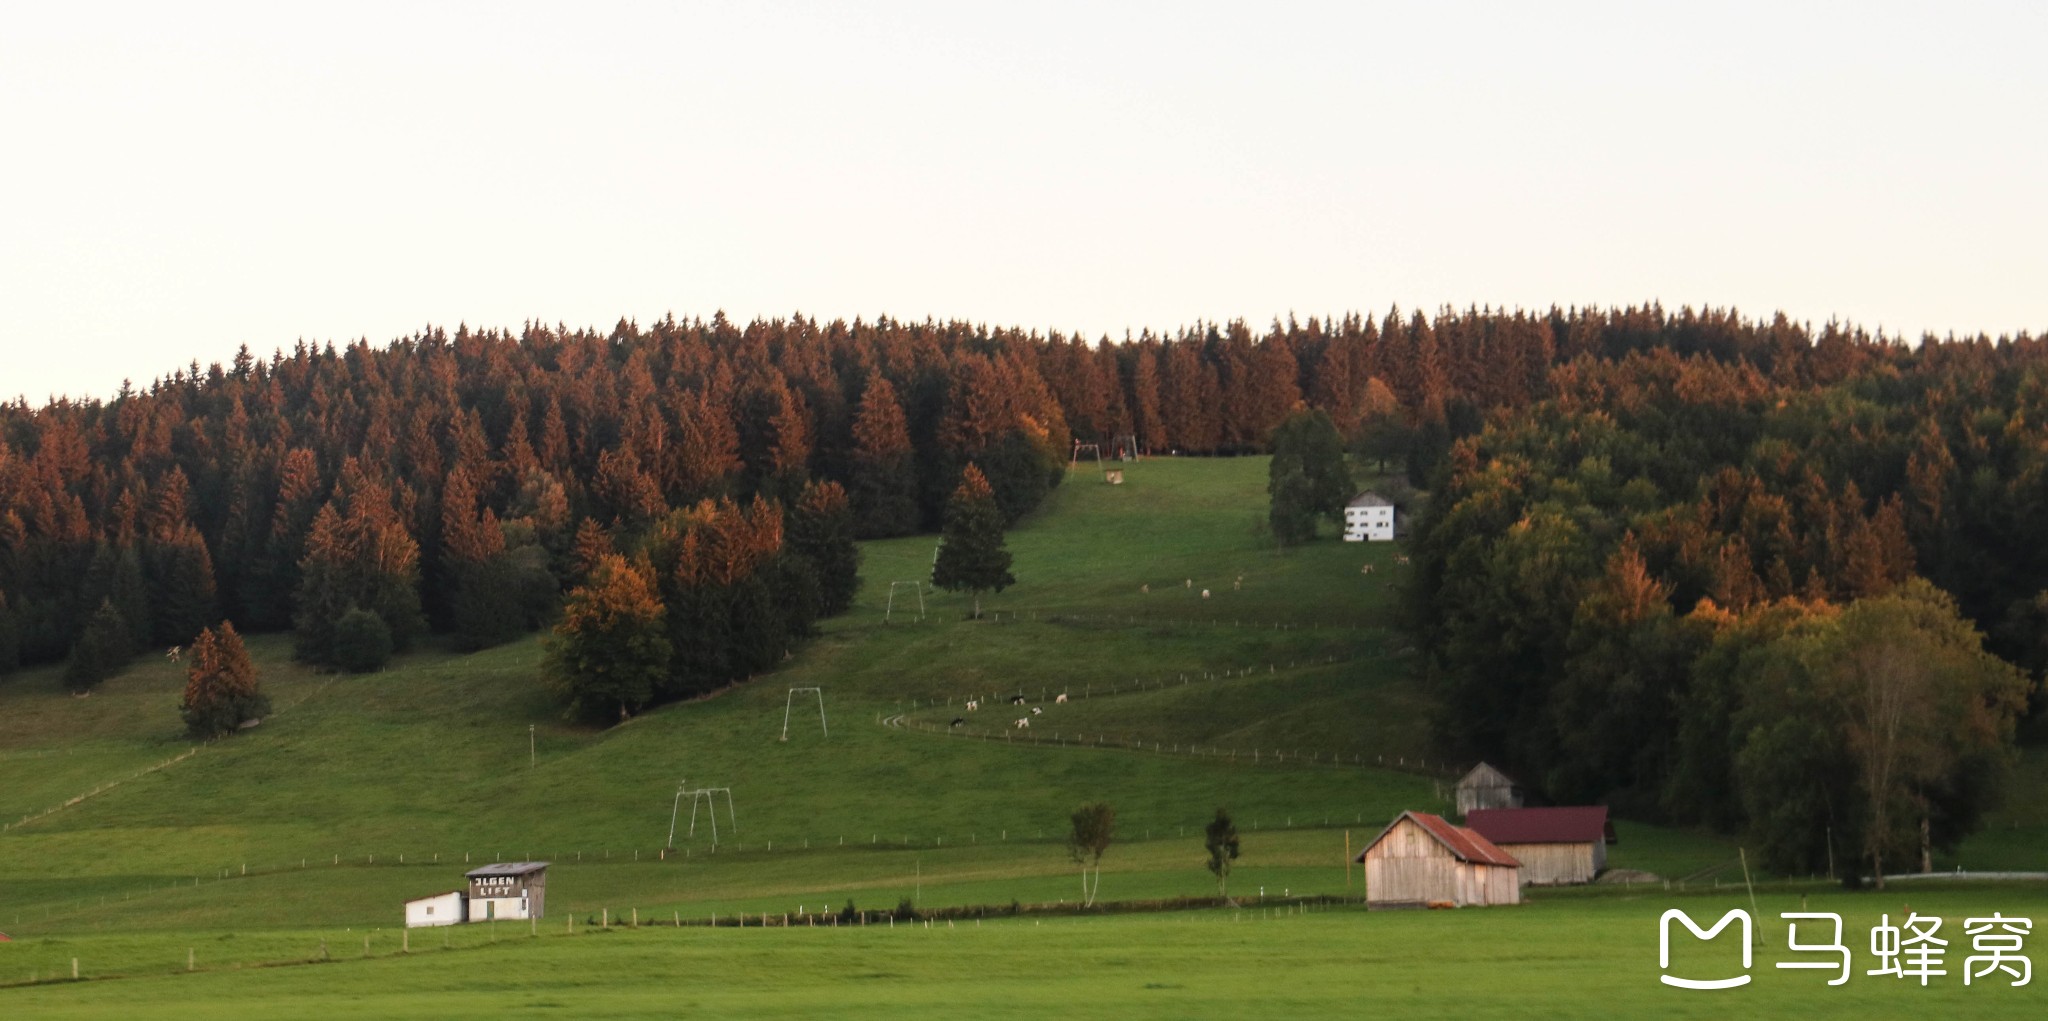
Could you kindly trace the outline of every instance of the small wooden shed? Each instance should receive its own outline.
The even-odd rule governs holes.
[[[1481,906],[1518,904],[1521,900],[1518,861],[1474,831],[1456,826],[1434,814],[1406,811],[1381,832],[1355,859],[1365,864],[1367,908],[1423,907],[1432,905]]]
[[[1475,810],[1488,809],[1521,808],[1524,802],[1522,789],[1513,779],[1487,763],[1481,762],[1460,779],[1456,787],[1456,805],[1458,816],[1465,817]]]
[[[544,904],[547,862],[514,862],[492,864],[465,873],[469,882],[467,915],[470,922],[484,922],[496,919],[523,919],[544,917]]]
[[[1605,806],[1478,809],[1466,816],[1467,825],[1522,862],[1521,881],[1526,885],[1564,885],[1590,883],[1606,866],[1606,845],[1616,840]]]

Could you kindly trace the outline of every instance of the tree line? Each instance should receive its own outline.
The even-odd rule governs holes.
[[[1494,417],[1483,431],[1457,442],[1437,469],[1428,512],[1415,524],[1407,619],[1444,705],[1443,736],[1468,752],[1506,761],[1563,801],[1607,801],[1630,813],[1748,831],[1778,869],[1878,873],[1956,845],[1995,803],[2048,654],[2048,489],[2048,349],[2030,338],[1898,345],[1833,327],[1806,350],[1742,353],[1664,348],[1572,360],[1549,373],[1546,399]]]
[[[675,319],[589,331],[530,324],[515,332],[427,329],[388,344],[311,345],[182,370],[109,399],[0,404],[0,670],[72,656],[96,617],[112,663],[136,648],[184,643],[224,618],[247,632],[292,630],[298,655],[319,665],[362,669],[436,631],[469,648],[494,644],[551,620],[609,552],[646,569],[666,611],[694,620],[688,670],[666,682],[677,694],[781,654],[803,613],[756,635],[735,624],[756,586],[681,580],[682,547],[712,522],[780,515],[787,540],[824,520],[799,511],[812,487],[839,486],[853,537],[876,537],[937,528],[969,462],[984,475],[1005,522],[1029,513],[1058,482],[1078,440],[1116,452],[1223,454],[1265,450],[1275,428],[1302,407],[1319,410],[1361,454],[1403,462],[1421,480],[1489,418],[1554,398],[1559,385],[1650,352],[1732,368],[1796,392],[1897,360],[1896,342],[1832,324],[1818,332],[1786,320],[1650,306],[1621,309],[1447,310],[1276,322],[1259,332],[1240,321],[1098,340],[957,322]],[[839,551],[808,556],[819,577],[805,582],[796,557],[744,556],[773,599],[817,585],[821,609]],[[719,619],[748,649],[696,650]],[[1276,478],[1276,488],[1299,496],[1316,488],[1307,462],[1301,479]]]

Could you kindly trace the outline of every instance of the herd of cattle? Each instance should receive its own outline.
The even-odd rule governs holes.
[[[1031,717],[1043,714],[1043,706],[1031,706],[1029,715],[1016,719],[1012,726],[1017,729],[1029,729]],[[1009,697],[1009,703],[1014,706],[1026,706],[1028,702],[1026,696],[1020,694]],[[965,701],[965,709],[969,712],[979,711],[980,699]],[[965,717],[955,717],[950,724],[951,729],[963,726],[967,721]],[[1058,705],[1068,702],[1068,693],[1060,693],[1054,697],[1053,702]]]

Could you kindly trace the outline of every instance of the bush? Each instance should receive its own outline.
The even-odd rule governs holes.
[[[900,900],[893,914],[894,919],[905,921],[913,921],[922,917],[911,899],[905,898]]]
[[[353,673],[371,672],[382,668],[392,656],[394,645],[391,629],[380,616],[367,610],[352,607],[337,620],[334,631],[334,661],[338,668]]]

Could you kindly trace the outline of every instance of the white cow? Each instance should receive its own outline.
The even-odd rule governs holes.
[[[1061,693],[1056,696],[1055,700],[1056,704],[1062,704],[1068,702],[1068,695],[1065,693]]]
[[[978,700],[970,700],[965,703],[965,707],[967,711],[977,711],[979,706]]]
[[[1201,598],[1205,599],[1209,599],[1211,596],[1210,590],[1206,588],[1201,591]]]
[[[1408,565],[1410,561],[1408,556],[1404,555],[1398,555],[1394,558],[1397,565]]]
[[[1032,716],[1042,715],[1043,710],[1042,707],[1032,707]]]
[[[168,659],[173,662],[180,662],[182,658],[182,646],[172,646],[166,653]]]
[[[1030,725],[1030,717],[1020,718],[1014,721],[1014,727],[1017,729],[1027,729]]]
[[[1361,571],[1362,574],[1370,574],[1374,573],[1374,565],[1370,563],[1367,563],[1362,566]]]

